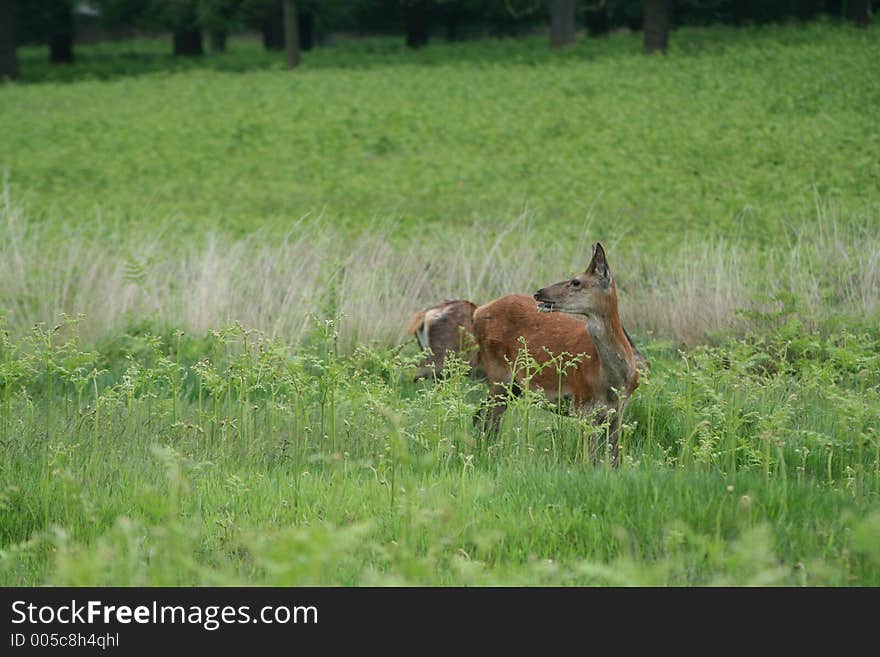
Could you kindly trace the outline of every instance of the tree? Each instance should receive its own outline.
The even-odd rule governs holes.
[[[584,11],[584,24],[590,37],[597,37],[607,35],[611,28],[611,24],[607,9],[607,3],[603,0],[597,3],[588,5]]]
[[[260,30],[265,50],[284,50],[286,41],[285,35],[284,0],[240,0],[241,4],[239,15],[244,23]],[[316,22],[320,19],[329,19],[331,23],[348,9],[351,0],[298,0],[296,4],[299,48],[299,52],[311,50],[315,44]]]
[[[161,0],[160,5],[164,4],[167,8],[165,24],[173,30],[173,55],[178,56],[200,56],[204,54],[202,29],[198,19],[198,4],[196,0]]]
[[[427,0],[405,0],[406,45],[411,48],[419,48],[427,45],[429,39],[427,13]]]
[[[99,21],[106,28],[118,28],[122,27],[129,28],[142,24],[152,27],[155,26],[147,19],[152,0],[91,0],[91,3],[99,9]]]
[[[202,29],[194,24],[186,24],[175,27],[173,34],[173,55],[180,56],[198,57],[204,54]]]
[[[814,19],[819,10],[819,0],[796,0],[795,5],[795,13],[800,21],[809,21]]]
[[[753,21],[755,17],[755,12],[751,0],[734,0],[732,3],[732,16],[734,25],[741,26]]]
[[[16,0],[0,0],[0,80],[7,79],[14,80],[19,77],[19,70],[16,46]]]
[[[74,51],[73,47],[74,37],[73,6],[68,1],[50,3],[47,9],[47,18],[49,53],[49,61],[53,63],[74,63]]]
[[[226,52],[227,48],[227,43],[228,33],[224,30],[209,30],[209,41],[211,52],[220,53]]]
[[[227,34],[239,26],[238,17],[241,5],[241,0],[199,0],[198,9],[198,23],[209,33],[209,42],[212,52],[226,52]]]
[[[202,20],[207,8],[215,0],[94,0],[101,9],[102,22],[108,25],[142,26],[151,29],[167,29],[173,33],[173,54],[177,56],[200,56],[204,53],[202,34]]]
[[[267,50],[284,50],[284,37],[283,8],[281,0],[270,3],[266,11],[263,15],[260,26],[264,48]]]
[[[264,48],[270,51],[284,49],[284,31],[283,8],[282,0],[242,0],[241,8],[239,13],[244,23],[260,31]]]
[[[299,47],[301,51],[308,51],[312,49],[314,45],[315,23],[315,16],[313,12],[308,10],[304,11],[300,10],[297,17],[298,29]]]
[[[643,24],[644,36],[644,48],[646,53],[666,53],[672,21],[672,0],[643,0],[643,7],[644,20]]]
[[[449,41],[456,41],[459,37],[459,28],[462,21],[468,17],[464,3],[460,2],[446,2],[440,8],[440,20],[445,27],[446,39]]]
[[[870,22],[870,4],[869,0],[848,0],[846,6],[847,18],[860,27],[867,27]]]
[[[15,11],[16,15],[15,34],[19,43],[41,43],[49,45],[49,61],[54,64],[61,63],[72,63],[74,59],[74,25],[73,16],[74,0],[16,0],[10,0],[16,4]]]
[[[552,0],[551,7],[551,18],[550,41],[551,47],[557,49],[575,44],[576,36],[575,32],[576,14],[576,0]]]
[[[289,70],[298,67],[300,61],[298,17],[296,4],[296,0],[284,0],[283,6],[284,20],[284,33],[285,45],[286,65]]]

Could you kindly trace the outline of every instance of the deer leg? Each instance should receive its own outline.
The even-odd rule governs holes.
[[[616,415],[612,413],[611,423],[608,425],[608,411],[604,410],[596,413],[593,417],[592,426],[588,429],[584,429],[589,432],[588,441],[588,452],[590,461],[593,466],[598,466],[603,459],[602,457],[603,447],[611,446],[611,455],[612,465],[616,466],[617,452],[616,433],[609,432],[607,435],[608,440],[600,442],[600,436],[604,436],[606,427],[616,427],[615,419]]]
[[[417,382],[424,379],[434,379],[439,377],[442,370],[442,358],[437,356],[429,346],[423,349],[423,357],[418,368],[414,374],[413,381]],[[438,368],[438,361],[441,363]],[[421,341],[418,342],[421,346]]]
[[[580,458],[583,448],[587,447],[587,456],[591,464],[594,466],[598,465],[599,459],[598,436],[592,414],[593,412],[590,404],[575,399],[573,400],[572,413],[578,418],[579,432],[579,439],[576,454],[576,458]]]
[[[507,408],[509,393],[517,397],[520,393],[519,387],[515,384],[510,388],[501,384],[496,383],[491,385],[487,397],[473,418],[474,426],[478,428],[479,432],[484,435],[496,438],[499,432],[501,419]]]
[[[613,413],[608,426],[608,440],[610,445],[611,457],[611,464],[612,468],[618,468],[619,466],[618,440],[619,420],[617,413]]]
[[[590,462],[592,466],[598,466],[600,461],[598,435],[595,429],[590,429],[588,440],[589,441],[588,450]]]

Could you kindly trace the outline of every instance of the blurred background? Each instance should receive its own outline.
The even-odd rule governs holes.
[[[129,39],[139,36],[169,35],[174,56],[195,56],[226,51],[229,36],[247,33],[259,37],[265,50],[288,50],[288,64],[297,65],[299,52],[330,45],[340,39],[379,34],[400,35],[411,49],[423,47],[433,39],[455,40],[512,36],[548,32],[551,46],[564,47],[574,43],[580,30],[594,38],[619,30],[642,32],[646,52],[666,51],[670,32],[675,26],[721,24],[740,26],[768,24],[794,20],[805,22],[828,17],[866,27],[879,4],[870,0],[407,0],[4,0],[0,5],[0,54],[0,77],[16,78],[19,70],[15,54],[16,45],[48,45],[50,63],[73,63],[77,45]]]

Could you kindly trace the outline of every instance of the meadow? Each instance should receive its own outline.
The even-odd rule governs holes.
[[[552,54],[541,37],[433,45],[412,54],[390,39],[364,39],[310,52],[293,75],[246,37],[231,41],[229,54],[176,62],[160,40],[81,47],[73,67],[48,67],[39,48],[22,52],[22,82],[0,87],[2,193],[0,240],[0,584],[153,585],[437,585],[880,585],[880,105],[878,30],[820,23],[755,29],[678,29],[667,58],[642,56],[637,35],[617,34]],[[589,465],[576,422],[529,394],[513,403],[496,442],[475,434],[470,421],[486,390],[459,365],[443,381],[412,382],[419,355],[404,330],[412,312],[448,296],[484,301],[508,292],[529,292],[583,268],[595,240],[603,240],[619,286],[622,318],[651,364],[624,417],[621,468]]]

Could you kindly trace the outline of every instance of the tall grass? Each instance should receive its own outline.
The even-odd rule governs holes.
[[[471,418],[483,393],[461,367],[436,384],[411,384],[414,358],[395,350],[360,347],[348,358],[338,355],[336,322],[317,320],[298,349],[236,325],[218,329],[206,337],[124,332],[90,350],[80,342],[75,321],[60,328],[39,327],[20,341],[0,332],[0,584],[361,584],[368,583],[687,584],[877,584],[880,580],[877,519],[880,512],[880,374],[877,337],[851,334],[822,339],[794,323],[774,336],[697,349],[683,359],[653,343],[646,346],[654,364],[623,419],[621,470],[593,468],[584,452],[577,422],[546,411],[539,397],[525,396],[512,403],[497,441],[486,442],[471,430]]]
[[[62,314],[86,316],[80,331],[91,339],[145,318],[196,333],[236,320],[292,342],[301,340],[310,315],[341,318],[340,348],[349,353],[359,343],[395,344],[401,341],[411,312],[445,298],[468,298],[480,303],[510,292],[526,293],[584,269],[594,222],[585,222],[579,241],[556,240],[526,214],[513,218],[501,232],[491,233],[483,228],[426,230],[421,240],[403,247],[394,244],[381,224],[354,236],[325,225],[320,219],[303,219],[279,242],[258,234],[238,240],[212,235],[178,244],[172,226],[136,236],[112,234],[106,239],[84,238],[72,229],[59,233],[27,220],[6,189],[0,215],[0,306],[7,308],[7,323],[19,333],[39,321],[51,324]],[[874,218],[841,218],[834,208],[819,202],[812,222],[802,221],[768,247],[746,246],[719,240],[706,243],[684,239],[673,249],[647,253],[622,234],[605,244],[620,291],[623,321],[638,334],[691,345],[725,335],[740,335],[756,326],[767,328],[776,316],[792,312],[809,328],[838,325],[844,317],[850,325],[867,326],[877,318],[880,296],[880,223]]]

